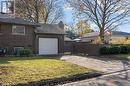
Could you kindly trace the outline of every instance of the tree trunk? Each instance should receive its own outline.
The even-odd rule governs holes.
[[[36,21],[34,22],[39,23],[39,11],[38,2],[37,0],[35,4],[36,16]]]
[[[99,37],[100,35],[101,42],[104,43],[104,29],[101,29],[100,32]]]

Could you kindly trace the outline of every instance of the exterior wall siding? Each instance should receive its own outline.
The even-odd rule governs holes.
[[[14,47],[21,47],[28,48],[34,51],[34,28],[31,26],[25,26],[25,30],[26,34],[24,35],[13,35],[12,32],[12,24],[1,24],[1,31],[2,33],[0,35],[0,48],[6,48],[8,52],[6,53],[11,54],[13,54]]]

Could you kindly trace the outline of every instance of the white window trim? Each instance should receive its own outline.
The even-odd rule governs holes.
[[[24,25],[23,28],[24,26],[23,30],[24,28],[24,33],[23,34],[21,33],[14,33],[13,31],[14,27],[18,26],[22,26],[20,25],[13,25],[12,28],[12,34],[15,35],[25,35],[26,34],[26,30]]]
[[[14,49],[17,48],[21,48],[22,49],[23,48],[24,50],[24,47],[14,47]]]
[[[23,47],[14,47],[14,53],[16,50],[16,48],[23,49],[25,48]]]

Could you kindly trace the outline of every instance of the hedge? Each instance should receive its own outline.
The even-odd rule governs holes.
[[[112,54],[120,54],[120,47],[118,46],[112,46],[110,47],[109,48],[109,53]]]
[[[22,57],[28,57],[32,55],[32,51],[29,49],[22,49],[18,51],[16,55],[19,57],[19,56]]]
[[[120,53],[122,54],[126,54],[130,53],[129,51],[129,47],[125,46],[120,46]]]
[[[130,46],[128,45],[113,45],[111,46],[105,46],[101,48],[100,49],[100,53],[104,55],[117,54],[126,54],[130,53]]]

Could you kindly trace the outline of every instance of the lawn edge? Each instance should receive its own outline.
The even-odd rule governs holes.
[[[64,84],[72,82],[79,81],[92,78],[98,77],[104,75],[100,72],[96,72],[92,73],[85,73],[73,75],[67,77],[63,77],[51,79],[38,81],[36,82],[32,82],[25,84],[20,84],[14,86],[52,86],[60,84]]]

